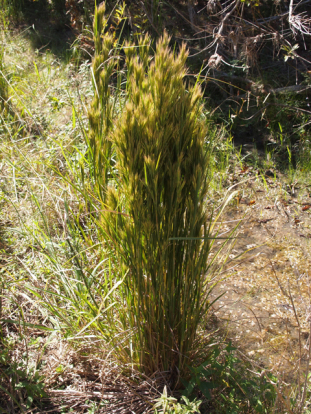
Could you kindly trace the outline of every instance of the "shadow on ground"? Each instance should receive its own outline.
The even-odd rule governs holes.
[[[17,6],[13,4],[10,10],[9,21],[19,28],[22,26],[31,29],[26,31],[28,37],[34,50],[38,50],[42,53],[48,50],[60,59],[66,62],[70,57],[70,47],[75,38],[75,34],[70,25],[70,20],[65,7],[65,0],[58,0],[53,2],[56,3],[52,5],[46,0],[35,1],[25,0]]]

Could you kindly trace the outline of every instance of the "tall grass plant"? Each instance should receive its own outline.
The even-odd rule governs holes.
[[[145,49],[140,49],[143,54],[135,53],[135,48],[127,47],[125,51],[129,70],[128,89],[128,102],[113,134],[117,158],[117,185],[107,188],[107,210],[102,219],[103,236],[109,237],[110,243],[121,263],[123,270],[122,274],[127,273],[121,292],[124,309],[120,316],[125,331],[131,331],[127,344],[123,343],[119,353],[125,353],[133,366],[149,374],[159,371],[169,372],[174,381],[184,372],[194,353],[197,329],[202,316],[209,309],[208,295],[210,282],[212,219],[205,205],[210,179],[209,171],[210,149],[206,142],[208,131],[201,102],[202,94],[198,84],[189,87],[185,81],[187,52],[184,46],[175,54],[169,47],[170,37],[165,33],[157,44],[153,62],[149,65]],[[143,45],[149,45],[146,38]]]
[[[93,28],[93,32],[95,48],[95,54],[93,59],[91,71],[94,90],[94,97],[88,114],[90,127],[88,136],[91,160],[92,160],[92,171],[98,193],[101,199],[105,199],[105,191],[111,174],[113,147],[113,141],[110,135],[116,115],[116,99],[114,99],[111,92],[113,75],[117,74],[118,60],[118,56],[114,47],[117,40],[113,34],[105,31],[107,23],[105,16],[105,3],[103,3],[97,8],[95,6],[95,12]],[[118,82],[117,89],[120,89],[120,76],[116,75]]]

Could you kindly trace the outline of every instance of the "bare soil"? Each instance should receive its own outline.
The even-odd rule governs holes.
[[[231,257],[237,256],[244,252],[240,258],[231,262],[231,269],[223,281],[218,284],[211,296],[215,297],[224,294],[214,306],[214,312],[219,326],[226,329],[229,336],[245,356],[257,362],[258,366],[270,370],[290,382],[302,374],[306,369],[308,357],[308,340],[310,333],[310,280],[309,276],[311,232],[311,199],[308,191],[310,187],[297,180],[290,186],[281,175],[276,175],[269,171],[264,176],[251,169],[241,169],[228,178],[233,183],[240,181],[239,192],[235,205],[229,208],[223,226],[236,225],[236,220],[242,219],[238,236]]]

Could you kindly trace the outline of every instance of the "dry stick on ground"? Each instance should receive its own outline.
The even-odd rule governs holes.
[[[306,395],[307,388],[308,386],[307,382],[309,378],[308,376],[310,367],[311,349],[311,305],[309,305],[308,309],[309,313],[307,315],[307,320],[309,323],[309,335],[308,342],[309,340],[308,352],[307,365],[307,369],[305,375],[305,380],[303,394],[301,403],[301,407],[305,399]],[[310,283],[309,276],[308,274],[308,278],[309,298],[309,303],[311,302],[310,291]]]
[[[308,389],[308,376],[310,367],[311,347],[311,314],[309,314],[307,318],[307,319],[309,322],[309,336],[308,340],[309,342],[308,349],[307,366],[305,374],[305,379],[303,387],[303,392],[302,394],[299,409],[300,407],[300,411],[302,411],[304,402],[305,402],[307,389]]]
[[[301,327],[299,319],[297,313],[294,301],[292,295],[290,287],[289,277],[287,280],[288,282],[288,288],[289,296],[293,309],[295,317],[297,323],[298,331],[299,350],[298,369],[298,394],[300,398],[301,389],[300,378],[301,366],[302,352],[301,331]]]
[[[243,305],[253,314],[257,322],[259,328],[260,334],[262,331],[262,327],[260,322],[257,316],[251,307],[248,306],[244,303]],[[262,340],[262,337],[261,338]]]
[[[309,334],[308,341],[309,343],[307,348],[307,344],[306,343],[307,355],[307,366],[304,375],[305,375],[305,379],[302,392],[301,399],[299,403],[299,412],[302,412],[304,403],[305,403],[307,390],[308,390],[308,382],[309,378],[308,378],[310,366],[311,350],[311,303],[310,286],[310,282],[309,275],[307,272],[308,282],[308,289],[309,305],[306,309],[306,319],[308,323],[309,321]],[[291,265],[293,269],[296,276],[296,280],[297,286],[301,300],[303,300],[303,298],[300,287],[299,281],[301,276],[298,271],[297,268],[292,265]]]
[[[271,260],[270,261],[271,267],[273,271],[279,287],[282,293],[285,297],[289,298],[289,296],[287,292],[285,290],[281,284],[277,275],[275,269]]]

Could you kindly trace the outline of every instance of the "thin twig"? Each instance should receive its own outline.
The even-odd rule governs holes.
[[[301,327],[299,319],[297,313],[294,301],[291,293],[290,286],[289,277],[288,280],[288,288],[289,296],[293,309],[295,317],[297,323],[298,331],[299,351],[298,370],[298,394],[300,397],[301,389],[300,378],[301,366],[302,352],[301,331]]]

